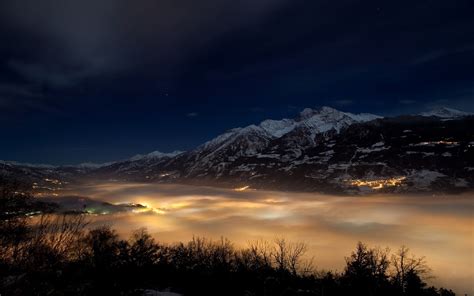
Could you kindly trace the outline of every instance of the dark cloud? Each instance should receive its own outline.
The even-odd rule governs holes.
[[[174,1],[164,1],[142,0],[138,1],[114,0],[95,1],[91,0],[77,1],[68,0],[64,1],[50,0],[41,1],[22,0],[18,1],[5,1],[1,6],[2,21],[11,29],[25,31],[41,36],[52,46],[62,51],[59,58],[69,61],[80,61],[94,64],[98,60],[111,64],[125,57],[145,58],[139,53],[153,54],[153,59],[165,61],[171,58],[182,58],[189,52],[227,31],[259,21],[268,13],[280,5],[282,1],[274,1],[266,0],[257,2],[248,0],[242,1],[182,1],[178,4]],[[52,55],[51,49],[44,49],[44,55],[51,60],[58,58]],[[126,63],[131,61],[120,61]]]
[[[5,99],[5,97],[29,97],[31,98],[41,96],[30,87],[27,86],[15,84],[0,84],[0,93],[4,96],[3,99]]]
[[[77,88],[82,88],[87,81],[100,84],[111,83],[103,81],[105,75],[107,80],[132,73],[141,76],[155,75],[157,78],[175,76],[187,59],[200,50],[204,50],[220,35],[263,20],[267,14],[278,8],[284,1],[229,1],[181,1],[178,6],[175,1],[162,1],[144,0],[132,2],[123,0],[79,1],[68,0],[64,1],[50,0],[41,1],[21,0],[19,1],[5,1],[0,4],[0,22],[5,29],[5,33],[0,30],[0,37],[7,42],[0,46],[4,53],[0,60],[2,71],[11,73],[6,75],[17,77],[14,86],[19,92],[27,93],[34,92],[26,96],[1,93],[3,105],[11,105],[9,97],[19,98],[17,109],[31,105],[46,106],[43,98],[45,88],[61,101],[77,97]],[[56,90],[73,89],[73,93],[65,95],[56,93]],[[81,96],[75,100],[83,100]]]

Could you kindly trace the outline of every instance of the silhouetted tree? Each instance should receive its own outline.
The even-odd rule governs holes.
[[[382,291],[386,290],[389,283],[387,272],[390,262],[388,258],[389,249],[383,250],[379,248],[369,248],[359,241],[355,250],[350,257],[346,258],[346,266],[343,278],[344,282],[353,294],[358,295],[377,295]]]
[[[132,264],[137,267],[151,266],[157,262],[159,258],[158,254],[160,247],[156,244],[154,240],[144,227],[133,232],[132,236],[129,243],[129,257]]]
[[[440,288],[439,291],[439,295],[442,296],[455,296],[455,294],[452,290],[448,290],[443,288]]]
[[[84,255],[86,259],[91,260],[92,266],[100,270],[108,270],[118,266],[121,262],[118,260],[120,257],[120,251],[125,249],[116,232],[106,225],[101,227],[90,230],[88,234],[85,238],[85,242],[88,248]]]
[[[306,244],[302,243],[292,243],[288,242],[283,238],[276,238],[275,241],[275,245],[272,254],[277,267],[281,271],[288,271],[295,275],[300,271],[304,272],[308,272],[311,268],[311,264],[307,264],[303,263],[302,258],[306,252],[307,248]],[[301,267],[305,267],[302,270]]]
[[[31,209],[33,204],[33,199],[29,193],[22,192],[18,183],[0,177],[0,260],[4,262],[16,260],[19,250],[18,246],[28,238],[29,228],[26,219],[26,215]]]
[[[430,270],[424,257],[418,257],[411,255],[408,248],[403,245],[392,257],[392,265],[394,269],[393,281],[403,295],[416,295],[412,293],[419,293],[426,285],[421,278],[427,276]]]

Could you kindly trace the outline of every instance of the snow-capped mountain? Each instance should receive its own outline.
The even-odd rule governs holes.
[[[291,138],[294,134],[300,138],[298,142],[293,144],[293,149],[302,149],[311,147],[317,143],[317,139],[316,135],[332,131],[337,134],[343,129],[355,123],[366,122],[383,117],[371,114],[353,114],[339,111],[329,107],[323,107],[319,110],[307,109],[303,110],[296,119],[266,120],[257,125],[250,125],[243,128],[232,129],[221,135],[205,143],[189,153],[184,154],[182,158],[177,158],[176,162],[181,163],[185,163],[187,177],[208,175],[214,173],[220,176],[230,164],[241,158],[261,155],[262,152],[272,147],[277,140],[283,138]],[[301,131],[304,130],[304,139],[301,138]]]
[[[115,162],[97,163],[89,162],[85,162],[87,163],[83,163],[76,165],[67,165],[67,167],[79,168],[84,169],[96,169],[114,164]]]
[[[302,130],[308,130],[309,132],[308,136],[313,144],[315,135],[333,130],[338,133],[341,129],[346,127],[355,123],[365,122],[377,119],[383,117],[376,115],[364,113],[362,114],[353,114],[339,111],[330,107],[323,107],[318,110],[307,108],[302,111],[296,119],[270,120],[264,121],[258,126],[275,138],[279,138],[294,131]]]
[[[155,151],[147,154],[138,154],[129,159],[131,160],[130,161],[150,160],[153,160],[165,158],[171,158],[183,153],[185,152],[183,151],[175,151],[168,153],[164,153],[159,151]]]
[[[312,129],[314,134],[325,132],[330,130],[334,130],[338,132],[343,128],[358,122],[365,122],[383,117],[377,115],[364,113],[362,114],[353,114],[339,111],[330,107],[325,107],[316,110],[308,108],[304,109],[295,119],[267,120],[261,122],[258,126],[252,125],[242,128],[234,129],[225,134],[224,139],[226,139],[233,134],[240,134],[245,133],[248,131],[260,133],[271,138],[279,138],[289,133],[298,128],[306,127]],[[209,142],[211,143],[218,143],[222,137],[220,136]]]
[[[56,168],[56,166],[47,164],[39,164],[25,163],[14,161],[10,161],[0,160],[0,164],[5,165],[19,166],[26,167],[34,168],[47,169],[52,169]]]
[[[233,187],[248,186],[255,188],[348,193],[375,192],[465,191],[474,189],[474,117],[453,109],[445,109],[418,115],[385,118],[371,114],[355,114],[344,112],[328,107],[317,109],[306,109],[293,119],[266,120],[258,124],[230,130],[188,152],[163,153],[158,151],[124,160],[97,166],[91,165],[55,167],[0,163],[0,174],[11,176],[41,184],[42,180],[49,179],[64,180],[68,182],[102,180],[153,182],[170,182]]]
[[[144,155],[139,154],[125,160],[115,162],[108,166],[102,167],[90,173],[89,176],[95,178],[129,179],[130,177],[135,175],[140,176],[140,179],[148,179],[150,174],[152,174],[160,167],[170,160],[184,153],[183,151],[175,151],[168,153],[164,153],[159,151],[155,151]]]
[[[210,150],[214,153],[225,148],[242,139],[246,139],[249,150],[239,151],[244,154],[252,154],[258,152],[258,148],[270,141],[282,137],[300,129],[305,129],[310,131],[310,138],[314,144],[314,135],[334,130],[333,131],[338,132],[343,128],[347,127],[355,123],[365,122],[380,118],[381,116],[370,114],[353,114],[339,111],[329,107],[322,107],[321,109],[315,110],[308,108],[302,111],[297,118],[293,119],[271,120],[265,120],[258,125],[250,125],[246,127],[233,129],[211,140],[198,148],[201,151]]]
[[[450,108],[445,107],[441,107],[428,111],[429,112],[424,112],[420,114],[421,116],[430,117],[435,117],[447,119],[458,118],[460,117],[471,116],[474,114],[472,113],[465,112]]]
[[[120,175],[122,171],[126,175],[142,173],[146,172],[146,167],[154,167],[159,164],[183,153],[182,151],[176,151],[168,153],[164,153],[159,151],[155,151],[148,154],[142,155],[138,154],[128,159],[104,163],[83,163],[76,165],[65,165],[59,166],[40,164],[19,163],[12,161],[0,161],[0,176],[12,177],[16,179],[26,179],[36,183],[44,181],[45,179],[56,180],[63,180],[69,182],[73,182],[78,178],[83,178],[89,176],[96,178],[113,178]]]

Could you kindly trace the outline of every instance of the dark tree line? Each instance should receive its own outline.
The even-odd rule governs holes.
[[[393,254],[388,249],[374,248],[358,243],[355,250],[347,257],[345,270],[341,273],[315,271],[311,260],[305,260],[306,244],[277,239],[272,242],[262,241],[250,242],[247,248],[236,248],[226,239],[214,241],[196,237],[186,243],[166,244],[157,242],[143,229],[136,230],[128,240],[121,239],[111,227],[88,228],[84,215],[66,215],[44,214],[28,217],[32,210],[46,212],[49,205],[35,203],[34,199],[11,188],[2,187],[0,199],[1,210],[0,229],[0,295],[143,295],[145,290],[170,290],[185,295],[318,295],[324,296],[337,295],[404,295],[449,296],[455,294],[451,291],[427,286],[425,281],[430,272],[424,258],[412,256],[407,248],[403,247]]]

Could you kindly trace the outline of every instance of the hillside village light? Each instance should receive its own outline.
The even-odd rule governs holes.
[[[391,187],[400,186],[406,178],[407,177],[401,176],[403,177],[391,178],[387,179],[369,180],[362,180],[358,179],[356,180],[350,181],[349,185],[360,187],[369,187],[372,189],[376,190],[381,189],[385,187]]]
[[[244,187],[235,188],[234,191],[238,191],[239,192],[244,191],[250,188],[250,186],[242,186]]]

